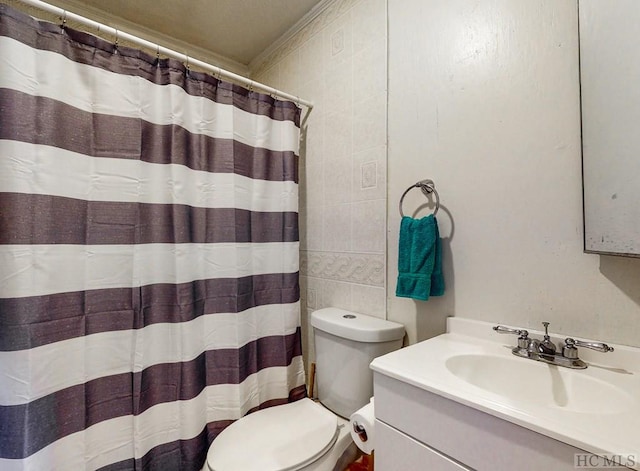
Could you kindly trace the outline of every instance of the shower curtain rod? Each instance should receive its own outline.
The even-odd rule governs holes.
[[[59,16],[64,20],[69,19],[111,34],[146,48],[156,50],[159,54],[186,62],[187,65],[194,65],[210,72],[219,77],[237,82],[253,90],[259,90],[271,94],[278,98],[286,99],[308,108],[309,110],[313,108],[313,103],[282,91],[210,64],[191,57],[186,54],[175,51],[109,26],[103,24],[39,0],[20,0],[20,2]]]

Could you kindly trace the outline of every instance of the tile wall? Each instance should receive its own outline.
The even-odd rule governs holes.
[[[301,300],[305,358],[313,359],[308,319],[311,312],[322,307],[335,306],[384,318],[386,314],[385,266],[386,228],[386,209],[387,99],[386,95],[387,71],[386,0],[339,0],[329,4],[322,13],[266,57],[260,65],[253,65],[252,78],[314,102],[314,109],[303,122],[300,167]]]

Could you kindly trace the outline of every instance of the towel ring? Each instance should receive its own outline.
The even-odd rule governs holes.
[[[427,196],[432,192],[435,196],[435,208],[433,212],[434,217],[436,215],[440,207],[439,196],[435,188],[435,185],[433,181],[429,179],[427,179],[418,182],[406,189],[400,198],[399,207],[400,216],[404,217],[402,206],[404,198],[409,191],[414,188],[420,188],[423,194]]]

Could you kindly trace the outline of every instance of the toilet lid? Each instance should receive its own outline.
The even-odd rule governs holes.
[[[295,402],[265,409],[248,415],[230,425],[215,438],[207,454],[207,463],[210,471],[285,471],[296,470],[314,461],[324,454],[334,444],[338,434],[337,417],[322,406],[306,398]]]

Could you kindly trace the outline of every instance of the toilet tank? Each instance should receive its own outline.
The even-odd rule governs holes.
[[[373,374],[368,364],[375,358],[400,348],[405,331],[402,324],[336,308],[327,308],[314,311],[311,315],[311,324],[314,332],[317,394],[320,402],[338,415],[348,419],[351,414],[368,403],[373,394]]]

